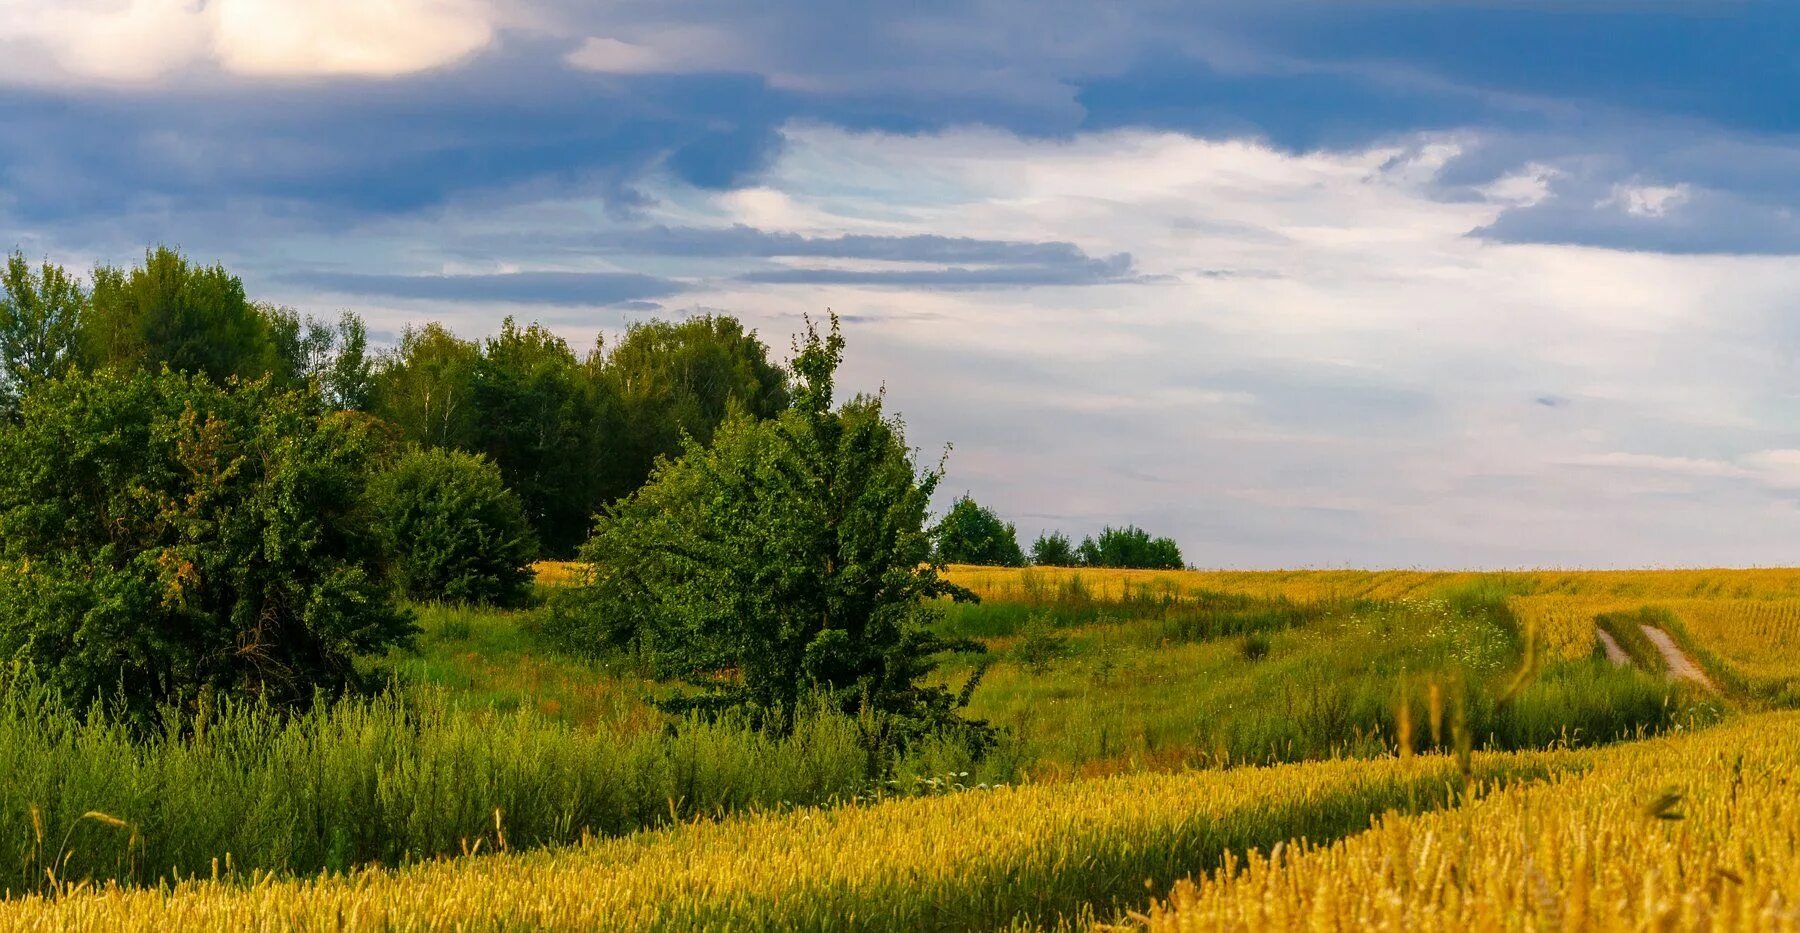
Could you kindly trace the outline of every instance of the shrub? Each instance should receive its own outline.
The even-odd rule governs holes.
[[[413,623],[393,602],[378,573],[379,544],[362,497],[381,438],[369,419],[351,413],[325,414],[315,396],[274,390],[267,380],[221,387],[200,376],[101,373],[46,382],[26,398],[18,422],[0,431],[0,655],[27,662],[76,701],[116,700],[142,717],[164,702],[191,702],[208,690],[257,695],[273,702],[308,701],[317,688],[341,688],[356,679],[353,658],[409,639]]]
[[[1240,653],[1244,660],[1251,662],[1257,662],[1267,657],[1271,649],[1271,640],[1267,635],[1259,633],[1252,633],[1244,636],[1240,645]]]
[[[388,570],[397,587],[415,599],[479,604],[518,605],[529,591],[536,544],[519,498],[505,487],[498,468],[483,456],[442,449],[412,451],[375,481],[372,491],[388,556]]]
[[[948,563],[1017,567],[1025,565],[1025,556],[1017,540],[1014,526],[1003,522],[992,510],[981,506],[966,495],[957,499],[935,530],[939,560]]]
[[[1013,657],[1023,666],[1034,673],[1046,673],[1055,661],[1065,658],[1070,654],[1069,638],[1057,632],[1051,619],[1041,614],[1033,614],[1024,624],[1019,641],[1012,650]]]

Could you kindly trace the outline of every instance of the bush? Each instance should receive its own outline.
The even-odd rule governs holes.
[[[371,488],[387,552],[390,577],[403,592],[415,599],[480,604],[519,605],[528,593],[537,546],[519,498],[506,488],[497,467],[483,456],[448,450],[415,450],[378,478]]]
[[[1034,613],[1027,620],[1022,628],[1020,641],[1012,648],[1013,657],[1023,666],[1034,673],[1046,673],[1055,662],[1069,656],[1071,649],[1068,637],[1059,633],[1048,616]]]
[[[0,655],[24,661],[76,701],[115,700],[144,718],[162,703],[191,703],[208,691],[253,694],[275,702],[309,701],[316,688],[339,689],[357,679],[352,658],[408,640],[414,627],[379,577],[379,544],[362,497],[382,436],[367,417],[323,411],[313,395],[275,391],[267,380],[223,388],[200,376],[105,373],[46,382],[26,398],[18,422],[0,431]]]
[[[957,499],[935,530],[939,559],[946,563],[1017,567],[1025,565],[1025,556],[1017,540],[1014,526],[1003,522],[992,510],[982,507],[967,495]]]
[[[1081,565],[1094,567],[1145,569],[1184,569],[1185,563],[1176,542],[1168,537],[1153,538],[1144,530],[1134,525],[1128,525],[1122,528],[1105,527],[1098,537],[1084,538],[1075,555]]]

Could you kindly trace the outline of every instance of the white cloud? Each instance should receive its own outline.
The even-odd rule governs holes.
[[[1691,191],[1687,184],[1669,186],[1663,185],[1648,185],[1616,184],[1609,197],[1597,203],[1596,207],[1611,207],[1619,209],[1632,216],[1650,218],[1665,216],[1672,209],[1681,205],[1689,199]]]
[[[482,0],[126,0],[6,0],[0,4],[0,80],[45,83],[60,80],[121,84],[153,82],[197,66],[211,66],[236,74],[279,77],[325,75],[392,76],[451,64],[487,45],[495,35],[496,12]]]

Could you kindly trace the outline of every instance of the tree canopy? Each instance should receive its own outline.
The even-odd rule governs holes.
[[[1153,569],[1181,569],[1186,566],[1177,544],[1172,538],[1162,537],[1152,538],[1149,533],[1134,525],[1127,525],[1121,528],[1105,527],[1097,537],[1085,537],[1076,551],[1077,560],[1082,565],[1095,567]]]

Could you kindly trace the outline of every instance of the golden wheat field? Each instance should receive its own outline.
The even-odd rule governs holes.
[[[1475,756],[1473,791],[1457,800],[1464,781],[1453,759],[1435,757],[1307,764],[1209,773],[1134,776],[1037,787],[959,791],[944,796],[702,823],[559,851],[467,857],[394,871],[243,885],[194,880],[154,891],[109,887],[17,900],[0,907],[0,927],[128,929],[681,929],[990,928],[1022,917],[1034,924],[1074,921],[1169,929],[1800,929],[1800,713],[1766,713],[1715,729],[1583,753],[1541,752]],[[1163,899],[1137,881],[1173,868],[1192,876]],[[1067,891],[1116,891],[1114,902],[1072,903]]]

